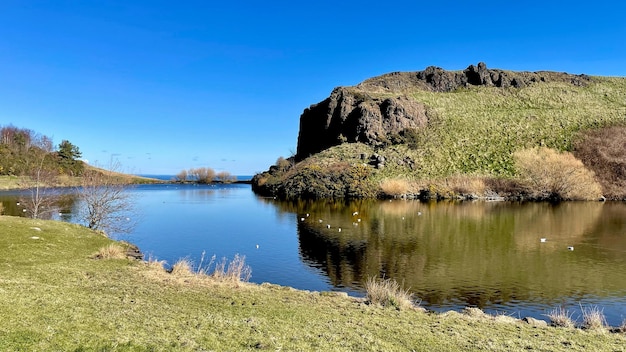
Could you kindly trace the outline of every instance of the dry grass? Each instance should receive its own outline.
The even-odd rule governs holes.
[[[553,326],[569,328],[574,328],[575,326],[574,320],[572,318],[572,313],[565,309],[561,307],[555,308],[546,315],[550,320]]]
[[[188,278],[192,277],[196,279],[209,279],[227,282],[246,282],[250,279],[252,270],[245,262],[245,256],[235,255],[233,260],[229,261],[225,258],[216,263],[214,255],[209,262],[204,264],[204,251],[200,263],[195,269],[192,262],[186,258],[181,259],[174,264],[171,269],[171,274],[178,277]],[[211,268],[215,262],[215,266],[213,270]]]
[[[367,279],[365,286],[367,294],[366,295],[366,301],[371,304],[377,304],[385,307],[390,306],[400,310],[413,308],[414,306],[411,295],[408,290],[403,290],[395,280],[388,279],[380,280],[372,277]]]
[[[193,268],[192,264],[190,260],[186,258],[182,258],[184,259],[180,259],[172,266],[171,270],[171,274],[178,277],[186,277],[195,276],[196,274],[193,269]]]
[[[600,185],[595,179],[594,173],[586,168],[581,161],[575,158],[571,153],[558,151],[543,147],[520,150],[514,153],[515,164],[519,176],[526,185],[533,198],[548,200],[596,200],[602,197],[602,190]]]
[[[582,327],[586,329],[593,330],[604,330],[608,325],[605,317],[603,311],[596,306],[583,307],[581,306],[582,315],[583,319],[582,323]]]
[[[610,199],[617,199],[626,200],[626,126],[615,126],[607,128],[590,130],[580,134],[574,143],[573,153],[581,160],[586,167],[594,171],[603,188],[605,196]]]
[[[94,257],[98,259],[126,259],[126,249],[122,246],[116,243],[112,243],[108,245],[99,249],[97,254]]]
[[[626,334],[626,319],[624,319],[620,325],[620,326],[616,328],[617,332]]]
[[[380,182],[380,189],[383,196],[390,197],[399,197],[407,194],[411,189],[409,181],[402,179],[386,179]]]
[[[211,276],[217,279],[224,281],[241,282],[241,281],[246,282],[250,280],[251,274],[251,268],[245,264],[245,256],[241,256],[238,254],[236,254],[232,261],[228,262],[226,258],[223,258],[222,261],[216,264],[216,267]]]

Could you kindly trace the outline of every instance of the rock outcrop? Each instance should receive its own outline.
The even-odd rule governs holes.
[[[425,105],[408,97],[410,90],[420,89],[439,92],[449,92],[460,88],[479,85],[484,86],[521,88],[539,82],[562,82],[580,86],[586,85],[590,80],[589,76],[544,71],[536,72],[517,72],[494,69],[488,69],[482,61],[477,66],[471,65],[463,71],[448,71],[432,66],[417,72],[396,72],[369,79],[353,87],[339,87],[334,89],[329,98],[306,109],[301,115],[296,160],[300,160],[331,147],[346,142],[359,142],[374,146],[380,146],[389,143],[391,139],[407,130],[424,128],[429,122],[429,111]],[[393,97],[380,98],[381,95]]]
[[[420,103],[402,96],[382,99],[360,94],[348,88],[335,88],[329,98],[305,110],[301,116],[296,159],[300,160],[330,147],[346,142],[360,142],[371,145],[380,145],[388,141],[389,136],[400,133],[407,129],[415,129],[425,126],[428,120],[426,107]]]

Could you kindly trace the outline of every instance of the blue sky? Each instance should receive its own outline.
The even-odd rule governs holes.
[[[603,2],[549,1],[502,2],[330,1],[301,2],[293,1],[78,1],[0,1],[0,124],[27,128],[52,137],[57,144],[66,139],[78,146],[87,160],[105,166],[112,158],[119,160],[126,172],[150,174],[174,174],[183,169],[204,166],[245,176],[266,170],[280,156],[288,156],[296,150],[299,116],[305,108],[326,98],[335,86],[354,85],[367,78],[393,71],[417,71],[433,65],[456,71],[484,60],[488,67],[515,70],[549,70],[596,75],[626,76],[626,5],[617,1]]]

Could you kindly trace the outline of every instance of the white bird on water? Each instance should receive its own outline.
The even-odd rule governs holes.
[[[569,246],[566,248],[570,251],[573,251],[574,249],[574,247],[573,246]]]
[[[546,238],[542,238],[541,237],[540,242],[544,243],[548,240]]]
[[[331,227],[331,225],[327,224],[327,228],[330,229]]]
[[[341,232],[343,230],[340,228],[338,228],[338,232]]]
[[[259,244],[256,244],[256,248],[259,249]]]

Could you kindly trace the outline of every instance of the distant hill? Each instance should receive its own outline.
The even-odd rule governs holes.
[[[483,62],[462,71],[447,71],[433,66],[416,72],[396,72],[369,79],[355,86],[335,88],[327,99],[304,110],[300,120],[297,153],[291,159],[281,159],[266,172],[255,176],[253,187],[259,193],[288,198],[404,196],[421,197],[517,197],[538,198],[554,196],[531,191],[520,170],[516,155],[525,150],[535,150],[536,155],[540,147],[558,152],[571,152],[590,171],[594,171],[596,180],[602,185],[604,195],[612,199],[626,198],[626,156],[626,77],[595,77],[547,71],[533,72],[519,72],[488,68]],[[392,181],[403,182],[405,190],[385,191]]]

